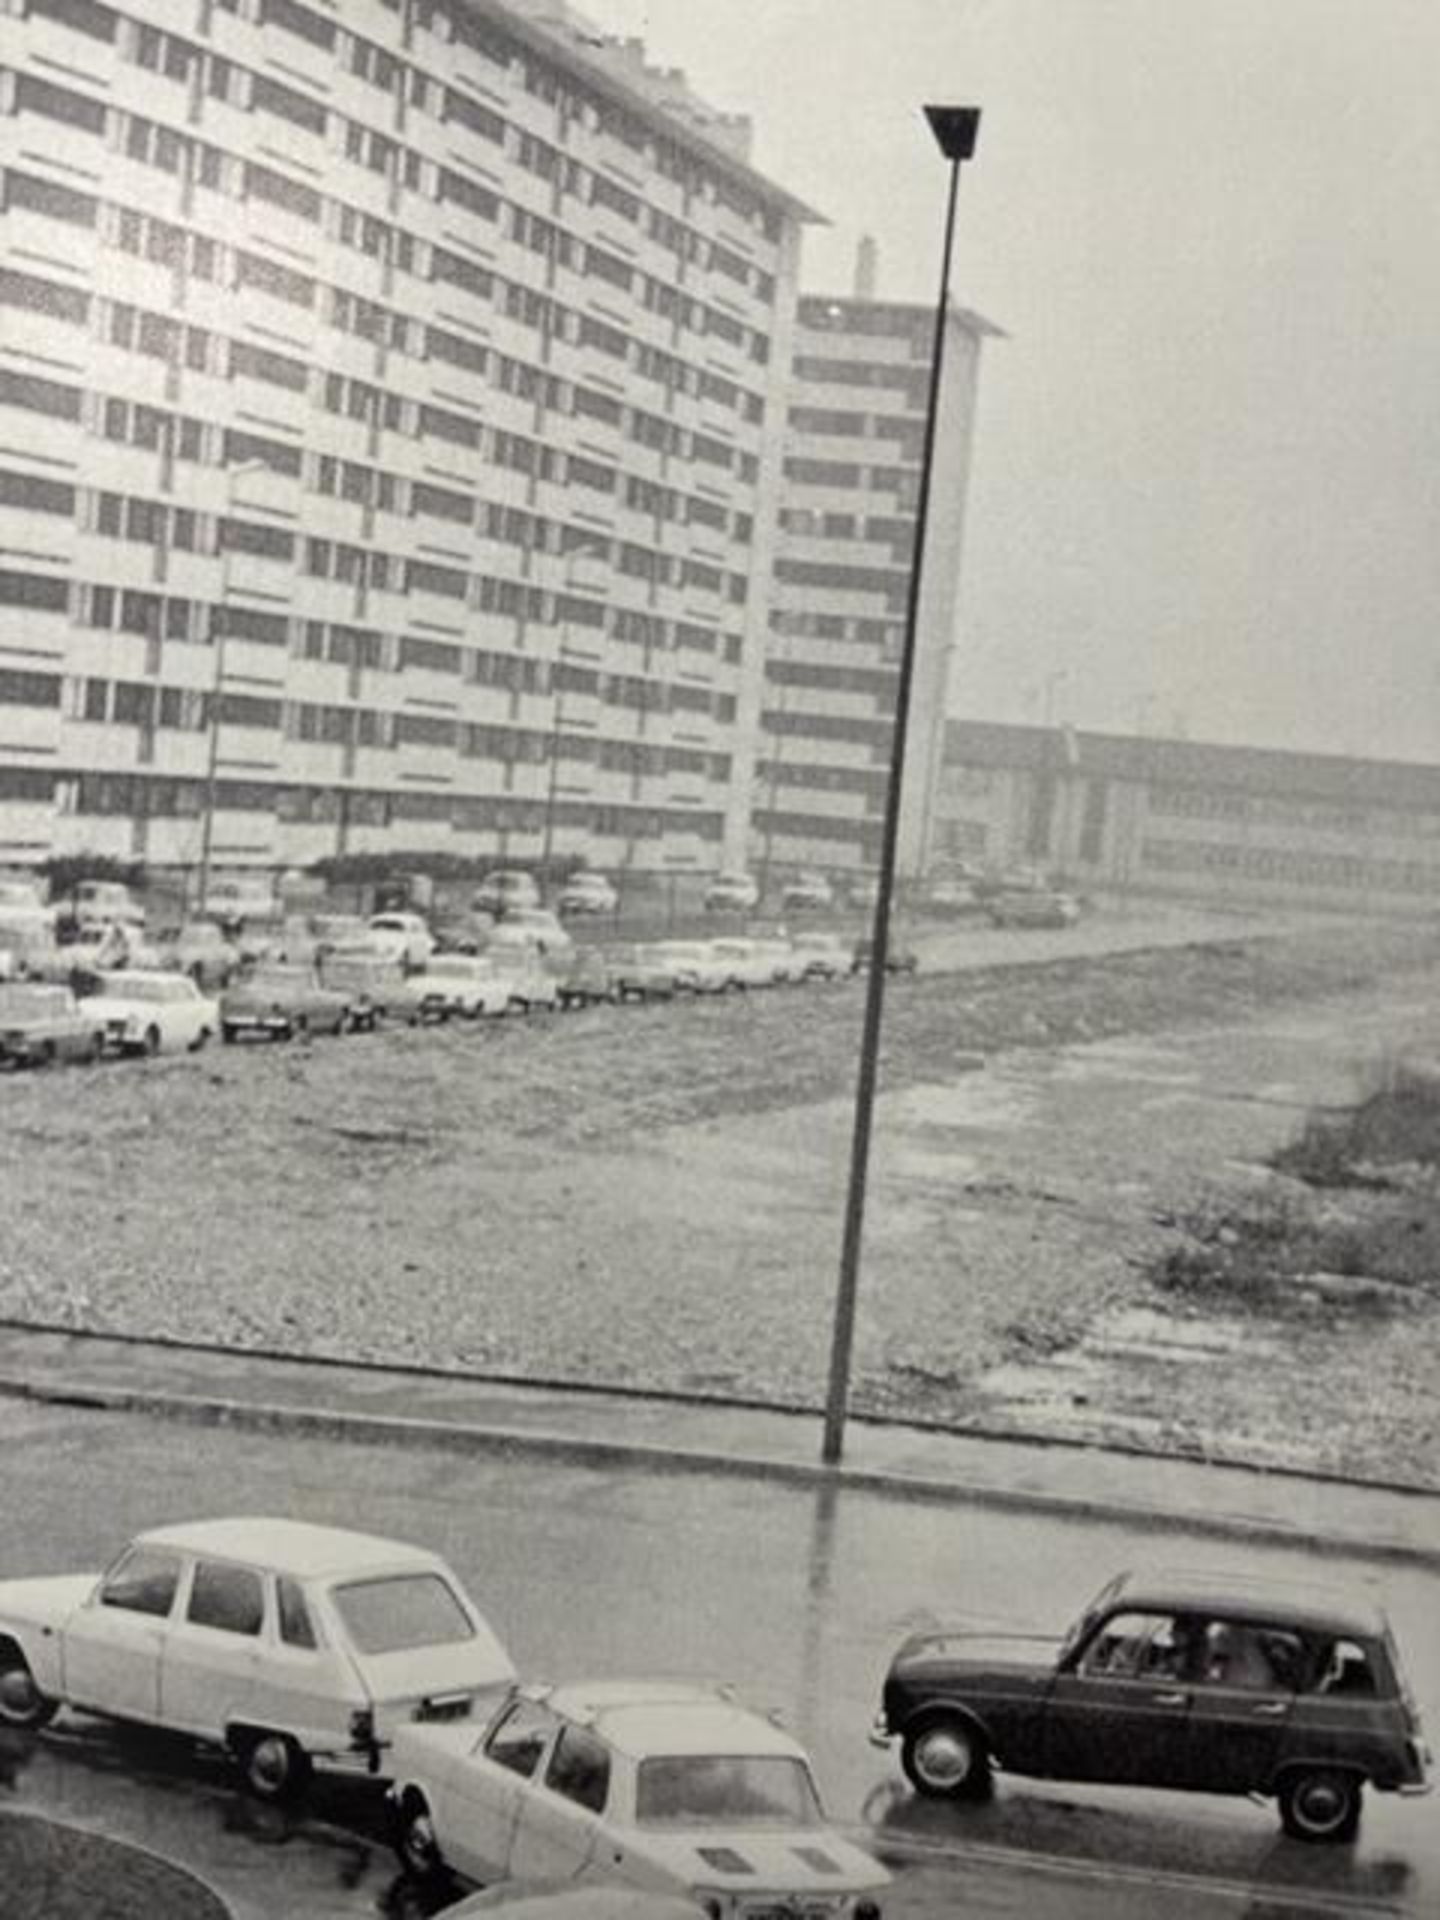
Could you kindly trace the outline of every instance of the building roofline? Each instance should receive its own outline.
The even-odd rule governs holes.
[[[804,325],[803,308],[806,302],[826,303],[852,308],[887,312],[918,318],[933,318],[935,308],[933,303],[866,298],[847,293],[830,290],[802,290],[799,295],[800,325]],[[952,298],[947,304],[948,317],[978,336],[1009,339],[1007,331],[975,310],[959,305]]]
[[[655,95],[634,82],[602,55],[619,52],[623,42],[620,36],[606,35],[577,16],[566,19],[562,0],[551,17],[528,17],[499,0],[451,0],[541,54],[577,68],[589,83],[673,136],[680,144],[694,147],[708,162],[729,173],[802,224],[830,226],[830,219],[778,184],[698,125],[668,112]]]

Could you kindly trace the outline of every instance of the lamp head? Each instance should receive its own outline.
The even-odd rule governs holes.
[[[981,109],[973,107],[925,106],[924,112],[939,146],[947,159],[953,162],[966,161],[973,157],[978,137]]]

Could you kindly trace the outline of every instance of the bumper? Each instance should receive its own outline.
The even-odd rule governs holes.
[[[877,1714],[871,1726],[867,1737],[870,1745],[880,1750],[887,1750],[893,1737],[888,1725],[886,1716],[882,1708]]]

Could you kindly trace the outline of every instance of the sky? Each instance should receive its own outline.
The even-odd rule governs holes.
[[[882,297],[934,300],[947,170],[918,111],[926,101],[982,107],[979,150],[962,175],[953,295],[1004,330],[983,352],[953,709],[967,714],[1415,760],[1440,760],[1440,119],[1440,6],[1433,0],[581,0],[604,29],[642,36],[655,63],[681,68],[710,103],[754,116],[756,164],[832,222],[806,235],[804,289],[848,292],[859,234],[878,240]]]

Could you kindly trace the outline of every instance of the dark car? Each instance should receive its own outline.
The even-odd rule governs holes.
[[[289,1039],[300,1033],[344,1033],[351,1024],[352,1010],[347,996],[323,987],[309,966],[270,963],[264,964],[225,991],[221,1000],[221,1031],[224,1042],[231,1043],[245,1033],[260,1033],[276,1039]]]
[[[1358,1829],[1364,1786],[1401,1794],[1427,1791],[1430,1757],[1386,1617],[1373,1603],[1311,1585],[1291,1586],[1218,1574],[1157,1572],[1116,1576],[1059,1642],[1032,1636],[934,1633],[911,1636],[892,1659],[873,1736],[878,1745],[899,1738],[902,1766],[917,1792],[932,1798],[979,1798],[988,1790],[992,1766],[1035,1777],[1274,1797],[1286,1833],[1307,1841],[1348,1841]]]

